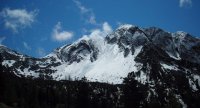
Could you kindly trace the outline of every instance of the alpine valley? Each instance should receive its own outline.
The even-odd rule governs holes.
[[[200,39],[185,32],[179,31],[174,33],[170,33],[156,27],[144,28],[128,24],[126,24],[119,27],[114,31],[104,36],[100,34],[93,34],[89,36],[84,36],[78,40],[71,44],[63,46],[54,50],[53,52],[42,58],[36,58],[21,54],[3,45],[0,46],[0,107],[3,108],[199,108],[200,104]]]

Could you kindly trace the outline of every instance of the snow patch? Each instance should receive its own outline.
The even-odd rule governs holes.
[[[198,90],[194,82],[190,79],[189,80],[189,84],[191,88],[195,91],[197,91]]]
[[[142,71],[140,71],[140,75],[141,76],[137,77],[137,79],[140,83],[145,84],[146,83],[148,78],[146,74]]]
[[[180,56],[176,51],[176,57],[170,53],[168,52],[166,53],[172,58],[177,60],[181,60]]]
[[[17,69],[18,73],[25,76],[25,77],[32,76],[35,78],[38,78],[39,77],[39,73],[37,73],[28,69],[31,67],[27,68],[26,68],[22,70],[21,69]]]
[[[198,75],[193,75],[194,82],[195,81],[197,81],[199,86],[200,86],[200,76]]]
[[[137,26],[129,24],[124,24],[117,28],[118,29],[129,29],[133,27],[137,27]]]
[[[164,69],[175,70],[180,70],[175,66],[171,65],[162,63],[160,63],[161,65]]]
[[[178,34],[180,39],[184,39],[187,34],[186,32],[182,31],[177,31],[176,34]]]
[[[4,60],[2,63],[2,65],[10,67],[14,66],[12,65],[17,61],[11,60]]]
[[[187,104],[185,104],[183,100],[182,100],[180,95],[176,95],[176,97],[181,105],[182,105],[182,108],[187,108]]]

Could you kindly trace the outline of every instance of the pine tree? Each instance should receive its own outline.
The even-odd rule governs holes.
[[[124,79],[124,88],[123,86],[124,100],[125,108],[139,108],[140,104],[140,102],[143,98],[143,94],[141,90],[143,89],[140,88],[140,84],[137,82],[138,81],[134,79],[135,77],[134,73],[130,73],[127,78]]]
[[[88,108],[89,104],[89,89],[87,81],[88,80],[84,77],[83,77],[79,84],[78,89],[77,103],[77,107],[80,108],[84,108],[82,107],[87,108]]]

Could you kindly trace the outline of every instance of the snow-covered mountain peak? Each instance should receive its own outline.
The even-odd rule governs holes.
[[[48,55],[42,58],[37,59],[35,58],[28,58],[24,57],[23,61],[17,54],[13,53],[14,57],[7,57],[6,54],[0,54],[3,56],[3,60],[10,60],[16,57],[16,61],[21,60],[19,64],[23,64],[25,61],[31,64],[23,66],[23,68],[13,62],[12,66],[13,65],[22,69],[17,69],[18,73],[22,74],[26,74],[26,72],[42,72],[44,71],[49,74],[47,75],[57,80],[63,80],[66,76],[70,76],[73,78],[79,78],[86,77],[92,81],[108,82],[113,83],[122,83],[123,78],[127,76],[129,72],[137,72],[142,67],[141,63],[135,61],[138,55],[142,55],[142,53],[146,56],[150,54],[153,56],[148,56],[148,59],[154,59],[157,57],[150,53],[155,53],[159,54],[162,53],[159,58],[170,58],[176,61],[186,60],[190,62],[200,63],[200,53],[199,49],[200,47],[200,43],[199,39],[197,39],[183,32],[171,33],[165,31],[159,28],[154,27],[146,28],[140,28],[133,25],[127,24],[121,26],[117,29],[105,37],[106,33],[100,30],[95,30],[90,34],[84,36],[71,44],[62,46],[63,47],[58,48]],[[149,48],[155,52],[146,52]],[[180,36],[185,36],[182,40]],[[149,45],[152,47],[143,47]],[[23,73],[23,69],[28,71],[24,72]],[[139,59],[147,59],[143,57]],[[7,63],[7,61],[4,62]]]
[[[132,41],[137,40],[140,38],[140,41],[142,37],[145,41],[146,39],[144,38],[148,38],[144,35],[146,34],[142,31],[142,29],[136,26],[131,25],[127,24],[129,25],[124,25],[120,26],[117,30],[107,36],[106,35],[106,39],[108,43],[115,43],[121,41],[123,41],[123,43],[126,41],[130,41],[128,42]],[[128,44],[127,42],[126,44]]]
[[[189,33],[182,31],[177,31],[176,34],[183,36],[187,35]]]
[[[185,39],[185,37],[189,34],[183,31],[178,31],[174,33],[172,33],[173,38],[174,36],[175,38],[180,40],[181,41]]]
[[[122,24],[124,25],[120,25],[117,29],[117,30],[122,29],[129,30],[127,29],[138,27],[136,25],[126,24]]]

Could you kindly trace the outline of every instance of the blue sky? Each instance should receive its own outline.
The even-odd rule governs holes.
[[[89,34],[95,29],[107,28],[108,31],[115,30],[119,25],[127,23],[130,24],[137,25],[141,27],[149,27],[154,26],[159,27],[165,30],[170,32],[183,31],[187,32],[195,36],[200,36],[200,12],[199,14],[200,6],[200,0],[56,0],[0,0],[0,44],[2,44],[20,52],[35,57],[41,57],[51,52],[56,48],[66,44],[70,44],[85,34]]]

